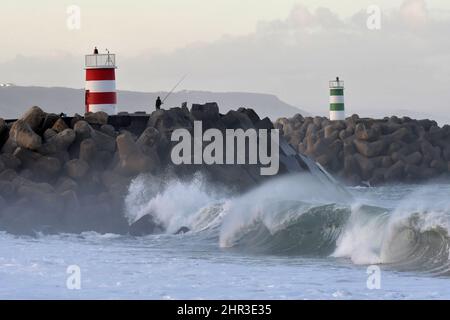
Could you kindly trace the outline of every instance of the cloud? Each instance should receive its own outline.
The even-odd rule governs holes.
[[[428,12],[427,6],[425,0],[407,0],[402,3],[400,10],[400,15],[404,20],[406,24],[412,27],[420,27],[424,26],[427,22],[429,17]]]
[[[346,81],[347,112],[371,116],[380,116],[397,113],[434,117],[444,117],[447,113],[450,94],[448,87],[450,72],[450,44],[447,37],[450,32],[450,18],[438,10],[428,10],[425,0],[405,0],[397,10],[382,10],[381,30],[373,31],[366,28],[368,15],[364,7],[350,18],[342,19],[327,8],[319,8],[313,11],[302,5],[296,5],[285,19],[260,22],[253,33],[241,36],[225,36],[219,40],[209,43],[196,43],[169,53],[150,53],[135,57],[118,57],[118,88],[150,91],[167,90],[185,73],[190,73],[181,88],[217,91],[243,91],[273,93],[290,103],[316,114],[326,114],[328,107],[328,81],[338,75]],[[29,71],[37,74],[33,77],[42,84],[58,82],[82,85],[82,71],[77,75],[79,57],[66,58],[55,61],[39,61],[39,65],[27,64]],[[7,67],[0,65],[0,69],[20,83],[20,77],[28,79],[18,59]]]

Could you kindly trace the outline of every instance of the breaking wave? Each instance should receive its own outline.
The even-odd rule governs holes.
[[[131,223],[146,214],[151,214],[164,226],[167,233],[173,233],[184,225],[191,230],[190,234],[200,236],[206,233],[224,249],[271,255],[308,255],[349,259],[356,264],[386,264],[400,270],[418,270],[439,275],[450,275],[449,251],[450,247],[450,197],[437,186],[424,187],[406,197],[392,208],[384,208],[381,202],[369,205],[363,200],[346,198],[340,193],[325,189],[310,176],[305,174],[279,178],[238,197],[231,197],[225,193],[212,190],[200,176],[189,182],[174,180],[162,187],[144,175],[131,183],[126,201],[126,213]]]

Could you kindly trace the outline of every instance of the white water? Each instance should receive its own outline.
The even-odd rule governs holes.
[[[381,214],[376,217],[361,214],[360,205],[353,205],[352,214],[343,234],[337,242],[337,248],[333,255],[335,257],[347,257],[357,264],[382,264],[395,263],[410,250],[417,236],[428,232],[437,232],[442,239],[442,249],[448,256],[450,247],[450,188],[445,185],[425,185],[427,186],[379,188],[379,191],[387,190],[385,192],[402,190],[406,194],[397,201],[384,201],[373,196],[371,200],[374,204],[383,205],[387,207],[392,206],[392,210]],[[390,195],[381,193],[381,197]]]
[[[213,298],[270,299],[450,299],[450,278],[445,258],[449,248],[445,246],[446,235],[449,230],[450,203],[450,185],[404,186],[353,189],[354,201],[326,207],[329,211],[325,217],[337,216],[348,208],[348,218],[337,235],[335,246],[329,253],[303,254],[297,250],[294,254],[279,254],[273,251],[253,253],[248,241],[238,248],[234,246],[256,225],[262,226],[275,239],[283,241],[274,248],[284,249],[283,240],[290,247],[296,245],[295,233],[283,234],[293,219],[310,215],[309,210],[337,202],[336,195],[325,192],[305,177],[293,177],[279,180],[239,197],[230,198],[207,187],[200,177],[191,182],[172,181],[162,189],[146,177],[140,177],[131,184],[125,213],[132,222],[145,214],[152,213],[171,233],[186,225],[193,231],[183,235],[162,234],[139,238],[125,236],[96,234],[40,236],[36,238],[14,236],[0,232],[0,298],[104,298],[209,299]],[[66,286],[66,267],[74,264],[81,268],[81,290],[69,290]],[[381,269],[381,289],[372,291],[366,287],[368,264],[378,264]],[[306,244],[309,250],[321,238],[314,235],[314,224],[321,222],[313,220],[299,221],[298,226],[313,233]],[[429,231],[438,231],[431,241],[417,241],[417,236]],[[331,219],[325,226],[326,231],[337,230],[338,222]],[[367,205],[377,206],[377,210],[367,209]],[[264,239],[263,243],[272,243],[271,237]],[[300,203],[291,206],[292,200]]]

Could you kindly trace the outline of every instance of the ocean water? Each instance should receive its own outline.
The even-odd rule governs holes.
[[[308,176],[298,175],[278,179],[240,196],[232,197],[205,184],[200,176],[190,182],[170,181],[160,190],[148,176],[140,176],[131,183],[125,203],[124,215],[132,222],[149,212],[167,228],[167,233],[142,237],[136,237],[88,232],[79,235],[63,234],[57,235],[15,236],[0,232],[0,298],[5,299],[255,299],[450,299],[450,265],[449,260],[450,238],[450,184],[409,185],[350,189],[351,198],[325,190]],[[184,234],[173,235],[181,226],[187,226],[191,231]],[[74,289],[72,280],[75,274],[79,286]]]

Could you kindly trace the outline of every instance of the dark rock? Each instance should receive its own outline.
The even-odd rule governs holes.
[[[83,140],[80,145],[79,152],[79,158],[87,163],[92,163],[98,153],[97,146],[95,142],[92,138],[88,138],[88,139]]]
[[[93,130],[89,123],[83,120],[81,120],[76,122],[73,128],[76,134],[76,139],[81,142],[83,140],[91,137],[92,130]]]
[[[32,164],[31,164],[29,168],[33,173],[34,176],[37,176],[41,178],[39,179],[46,179],[51,178],[57,175],[61,169],[61,165],[60,161],[56,158],[52,157],[44,156],[42,157],[41,157],[36,161]]]
[[[305,118],[300,114],[299,113],[295,114],[292,118],[292,121],[297,124],[300,125],[305,121]]]
[[[0,118],[0,150],[1,150],[4,144],[8,139],[9,135],[9,130],[7,125],[4,119]]]
[[[339,137],[339,132],[336,127],[337,126],[331,125],[327,125],[329,126],[324,127],[324,137],[328,139],[335,140]]]
[[[220,116],[219,113],[219,108],[216,102],[212,103],[207,103],[202,105],[200,104],[193,104],[190,112],[194,119],[197,120],[208,122],[216,122],[218,121]]]
[[[443,139],[445,136],[445,132],[441,128],[436,125],[432,125],[434,126],[431,126],[427,135],[429,141],[437,141]]]
[[[247,115],[247,114],[240,112],[232,110],[230,110],[227,114],[221,117],[221,120],[225,127],[225,128],[230,129],[236,129],[240,128],[244,130],[246,130],[254,127],[253,123]]]
[[[124,132],[117,137],[117,147],[118,151],[119,159],[120,160],[118,170],[122,173],[128,175],[135,175],[157,169],[159,165],[155,160],[144,154],[134,140],[129,132]]]
[[[210,165],[204,172],[207,177],[209,181],[213,182],[222,186],[234,186],[236,192],[242,192],[243,190],[247,190],[253,186],[258,181],[254,179],[259,179],[263,178],[259,174],[259,169],[257,175],[252,175],[249,166],[237,166],[215,165]]]
[[[129,230],[130,235],[135,236],[143,236],[161,232],[161,228],[160,227],[155,221],[152,215],[148,214],[147,214],[132,224],[130,225]]]
[[[435,178],[438,174],[437,170],[434,168],[421,168],[420,173],[420,179],[425,180],[429,180]]]
[[[58,120],[53,124],[52,129],[57,133],[61,132],[67,129],[69,129],[69,127],[66,123],[62,118],[58,118]]]
[[[388,156],[383,156],[381,162],[381,166],[386,169],[392,166],[393,162],[392,163],[392,158]]]
[[[49,114],[45,114],[44,120],[43,120],[41,125],[38,130],[35,131],[39,134],[42,134],[46,130],[53,127],[53,126],[59,118],[59,116],[55,114],[51,113],[47,113]]]
[[[385,140],[380,140],[372,142],[369,142],[361,140],[354,140],[354,142],[355,146],[358,151],[358,152],[367,157],[375,157],[381,155],[384,151],[386,147],[386,145]]]
[[[112,171],[106,171],[101,174],[101,181],[104,187],[113,195],[119,198],[120,198],[126,194],[128,190],[128,186],[131,180],[131,178],[120,175]]]
[[[70,126],[72,128],[74,128],[76,123],[79,121],[84,121],[82,116],[77,113],[73,116],[73,117],[71,121]]]
[[[448,167],[447,162],[446,162],[442,160],[433,160],[430,164],[430,168],[436,169],[436,171],[440,173],[445,172],[447,172]]]
[[[2,208],[6,207],[6,201],[0,194],[0,208]],[[2,215],[0,212],[0,219]],[[1,189],[1,185],[0,187]]]
[[[48,141],[52,138],[57,135],[57,132],[55,130],[51,129],[48,129],[44,131],[43,136],[44,141]]]
[[[42,157],[42,155],[36,152],[29,150],[25,148],[19,147],[14,151],[13,156],[19,159],[24,167],[30,167],[38,160]]]
[[[0,154],[0,161],[4,164],[5,168],[13,169],[15,170],[22,165],[20,160],[12,154],[8,153],[3,153],[5,154]]]
[[[369,182],[370,186],[377,186],[383,184],[385,180],[384,180],[385,178],[384,177],[386,172],[386,168],[376,168],[373,173],[372,177],[370,178],[368,182]]]
[[[41,146],[38,150],[41,154],[52,155],[58,153],[62,151],[66,151],[72,144],[75,141],[76,137],[75,131],[71,129],[66,129],[52,137],[48,139],[48,141]]]
[[[75,191],[70,189],[69,189],[60,193],[60,197],[63,203],[63,205],[66,211],[72,212],[78,210],[80,207],[80,205],[78,197]]]
[[[404,156],[398,152],[396,152],[398,151],[394,152],[391,154],[391,158],[394,163],[400,160],[403,160]]]
[[[317,116],[313,118],[313,123],[316,127],[318,130],[322,129],[322,127],[323,117],[321,117]]]
[[[108,114],[104,112],[101,111],[93,113],[91,112],[86,113],[84,118],[87,123],[95,125],[106,125],[108,122]]]
[[[410,142],[414,140],[414,136],[410,129],[409,129],[405,127],[401,127],[401,128],[397,130],[388,136],[390,142],[393,141],[399,141]]]
[[[420,177],[421,172],[421,168],[419,166],[412,164],[406,164],[405,167],[405,172],[407,180],[408,180],[412,182],[418,180]]]
[[[100,131],[114,138],[117,136],[115,128],[111,125],[107,124],[101,126]]]
[[[366,128],[364,124],[360,123],[356,125],[355,130],[355,135],[358,140],[368,140],[369,138],[369,133],[368,133]]]
[[[274,128],[280,130],[280,135],[287,137],[291,136],[290,135],[290,131],[288,127],[290,127],[289,120],[286,118],[280,118],[276,120],[274,124]]]
[[[142,133],[138,139],[137,138],[136,144],[140,147],[143,152],[147,151],[148,148],[152,148],[156,146],[159,142],[160,140],[160,134],[158,130],[152,127],[147,127]]]
[[[437,125],[436,121],[434,121],[427,119],[423,119],[425,120],[418,120],[419,125],[425,129],[427,131],[429,131],[432,126],[436,126]]]
[[[78,159],[75,159],[71,160],[65,164],[65,169],[68,176],[76,180],[79,180],[84,178],[89,170],[89,165],[84,160]]]
[[[394,154],[392,153],[396,152],[405,146],[405,143],[400,141],[390,142],[387,152],[387,154]]]
[[[344,170],[345,176],[350,177],[351,175],[359,172],[359,168],[358,164],[353,155],[345,155],[344,162]]]
[[[334,125],[327,125],[327,126],[323,128],[324,133],[324,137],[327,138],[333,138],[333,140],[335,140],[339,134],[339,133],[337,129]]]
[[[15,170],[9,169],[7,169],[2,172],[0,172],[0,181],[13,181],[17,176],[17,174]]]
[[[180,228],[179,229],[175,234],[176,235],[183,234],[188,232],[191,230],[187,227],[184,226]]]
[[[26,168],[19,172],[19,176],[24,178],[28,180],[35,180],[37,179],[35,174],[30,169]]]
[[[440,160],[441,158],[441,149],[438,147],[434,147],[431,143],[426,140],[422,140],[420,143],[420,145],[421,151],[424,156],[424,158],[427,158],[431,160],[430,162],[433,160]]]
[[[62,193],[69,190],[76,191],[78,188],[78,184],[72,179],[68,177],[64,176],[61,176],[56,183],[56,190],[60,193]]]
[[[421,153],[417,151],[403,158],[406,163],[406,164],[413,165],[418,165],[422,162],[422,158],[423,158]]]
[[[401,181],[404,172],[405,164],[403,160],[400,160],[395,163],[390,168],[386,170],[384,177],[386,182],[396,182]]]
[[[356,186],[361,185],[362,180],[360,176],[356,173],[350,173],[346,179],[347,183],[352,186]]]
[[[15,193],[15,188],[11,181],[4,180],[0,180],[0,196],[5,199],[11,199],[14,197]],[[2,207],[0,207],[0,208],[4,208]]]
[[[351,138],[347,138],[344,142],[343,147],[343,151],[345,155],[352,155],[357,152],[353,142],[354,140]]]
[[[92,130],[91,135],[92,138],[96,143],[99,150],[107,151],[112,153],[116,151],[116,140],[115,138],[100,131],[96,130]]]
[[[26,112],[20,119],[23,123],[27,124],[32,131],[37,132],[39,131],[47,115],[43,110],[36,106],[34,106],[26,111]]]
[[[315,136],[319,130],[319,128],[313,123],[309,123],[307,126],[306,133],[306,137]]]
[[[267,117],[265,117],[265,118],[256,122],[255,127],[257,129],[264,129],[269,130],[274,129],[274,126],[271,120]]]
[[[44,195],[49,193],[51,192],[47,192],[50,185],[27,183],[28,184],[23,184],[19,186],[18,185],[17,192],[18,196],[32,200],[34,202],[36,202],[44,198]]]
[[[147,126],[156,128],[163,137],[164,135],[169,142],[170,140],[170,136],[174,129],[183,128],[190,130],[193,128],[193,120],[191,115],[187,110],[180,108],[172,108],[168,110],[157,110],[153,112],[150,116]]]
[[[26,148],[32,150],[37,150],[42,144],[42,140],[40,136],[35,133],[28,123],[22,120],[17,120],[12,126],[10,132],[10,138],[20,147]]]
[[[249,108],[240,108],[236,111],[243,113],[247,115],[249,119],[250,119],[255,126],[261,120],[259,116],[253,109]],[[293,120],[296,121],[297,119]]]
[[[373,160],[359,154],[356,154],[353,156],[359,168],[359,171],[361,175],[361,178],[365,180],[369,180],[372,175],[375,168],[375,166]]]
[[[449,145],[443,148],[443,150],[442,155],[443,153],[443,157],[446,161],[450,161],[450,145]]]

